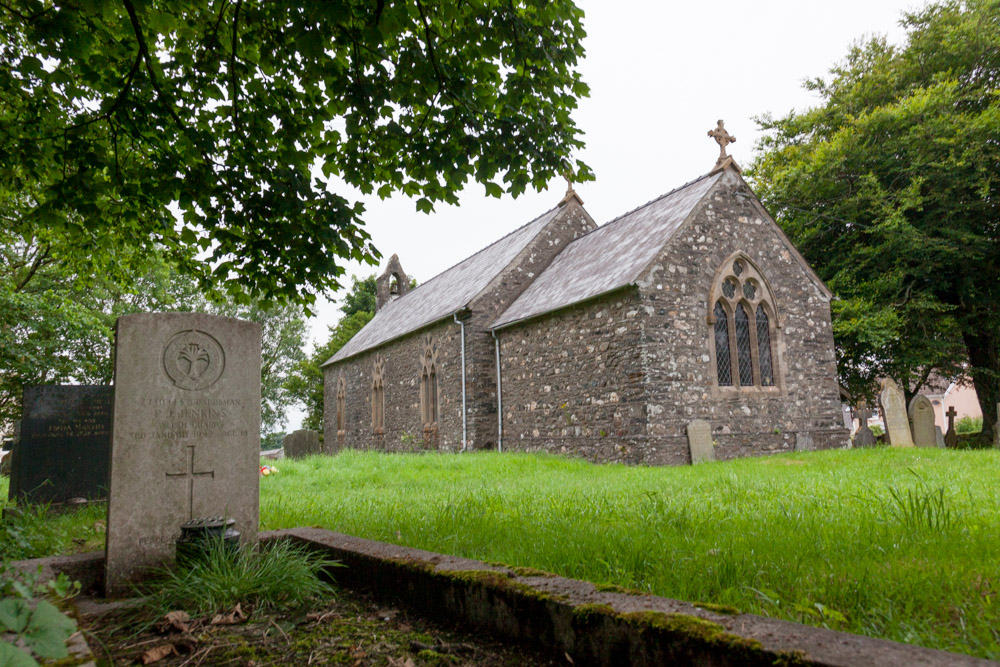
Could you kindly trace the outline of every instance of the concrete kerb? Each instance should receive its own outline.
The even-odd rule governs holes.
[[[259,534],[261,540],[290,539],[347,566],[330,572],[340,586],[369,592],[383,601],[404,604],[417,613],[432,616],[507,639],[540,645],[568,654],[579,665],[633,665],[692,664],[717,666],[756,665],[813,665],[831,667],[902,665],[916,667],[945,665],[964,666],[1000,664],[967,656],[766,618],[707,604],[700,605],[626,591],[598,590],[593,584],[524,568],[506,567],[353,537],[317,528],[297,528]],[[32,572],[43,566],[43,576],[52,577],[61,572],[81,581],[85,590],[99,590],[103,564],[102,552],[15,562],[15,566]]]

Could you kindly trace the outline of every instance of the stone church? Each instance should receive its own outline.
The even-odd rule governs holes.
[[[324,436],[327,449],[544,451],[580,455],[595,461],[677,465],[691,461],[685,428],[695,418],[710,422],[716,459],[846,445],[848,431],[843,427],[830,314],[830,293],[753,194],[724,148],[732,139],[719,124],[720,159],[712,171],[598,227],[571,187],[559,205],[414,289],[395,255],[377,281],[377,311],[373,320],[324,365],[325,399]]]

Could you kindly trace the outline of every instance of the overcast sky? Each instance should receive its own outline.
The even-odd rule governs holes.
[[[802,80],[824,76],[858,39],[877,34],[899,43],[905,34],[898,22],[904,12],[919,9],[926,2],[911,0],[773,0],[694,2],[577,0],[585,12],[586,56],[579,69],[592,91],[574,115],[587,146],[579,155],[595,172],[597,180],[578,185],[577,190],[590,214],[599,225],[711,170],[718,155],[718,145],[706,134],[721,118],[737,140],[728,150],[740,164],[750,163],[759,134],[753,118],[764,113],[778,115],[816,105],[817,98],[802,88]],[[565,192],[565,182],[560,178],[541,193],[530,191],[517,199],[485,197],[482,185],[467,186],[459,206],[439,205],[431,215],[416,212],[413,200],[400,196],[385,200],[366,196],[366,227],[385,260],[397,252],[406,273],[424,282],[556,205]],[[341,317],[336,301],[343,295],[335,294],[319,306],[310,326],[312,343],[327,338],[327,328]],[[367,275],[375,268],[349,263],[346,274]],[[288,429],[298,428],[301,414],[290,414]]]

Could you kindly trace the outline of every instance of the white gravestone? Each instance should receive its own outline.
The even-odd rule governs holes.
[[[919,447],[936,447],[935,418],[932,402],[925,396],[917,393],[910,402],[908,410],[914,444]]]
[[[903,391],[895,381],[887,378],[882,381],[882,388],[880,398],[883,408],[887,435],[890,445],[898,447],[910,447],[914,446],[910,430]]]
[[[165,565],[173,559],[181,524],[192,519],[214,516],[234,518],[244,544],[256,541],[259,509],[259,465],[261,329],[256,323],[198,313],[157,313],[122,316],[116,324],[115,385],[107,529],[105,587],[108,596],[131,592],[131,583],[142,577],[147,568]]]
[[[714,461],[715,459],[711,426],[707,421],[697,419],[690,422],[687,427],[687,434],[689,445],[692,464],[708,461]]]

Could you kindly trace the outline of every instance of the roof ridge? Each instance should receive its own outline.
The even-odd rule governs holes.
[[[453,269],[468,261],[504,240],[536,222],[547,215],[563,207],[558,205],[547,210],[534,218],[511,231],[445,269],[436,274],[425,282],[419,284],[404,295],[388,303],[398,303],[402,302],[409,296],[415,293],[421,288],[430,284]]]
[[[611,225],[636,212],[678,192],[685,189],[706,178],[716,175],[721,172],[709,172],[654,198],[647,202],[628,211],[605,223],[588,233],[593,233]]]

